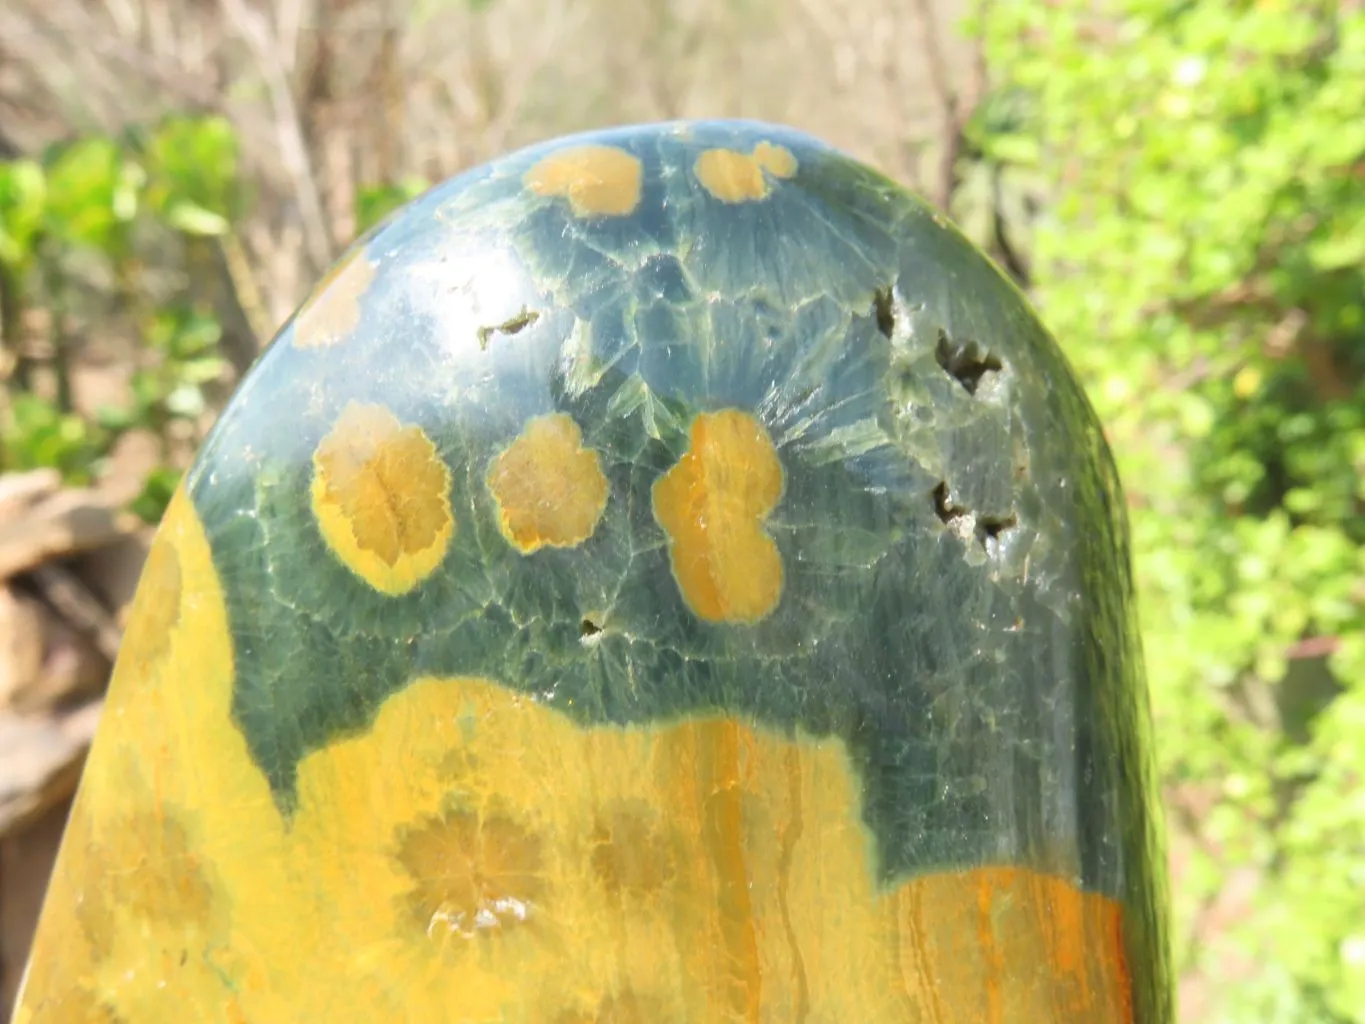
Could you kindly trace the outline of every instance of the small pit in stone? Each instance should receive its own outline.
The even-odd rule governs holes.
[[[974,341],[958,342],[951,338],[946,331],[940,329],[935,353],[937,361],[944,371],[958,381],[969,394],[975,394],[986,373],[1002,371],[1003,365],[998,357]]]
[[[971,514],[969,509],[957,505],[952,502],[948,485],[945,481],[940,481],[933,491],[933,499],[936,513],[941,522],[947,525],[951,525],[952,521]]]
[[[976,527],[976,538],[990,556],[998,555],[1000,539],[1004,533],[1018,524],[1017,516],[1011,514],[1005,517],[981,517],[978,521]]]
[[[949,531],[965,541],[972,536],[992,557],[998,553],[1000,538],[1007,531],[1017,525],[1017,516],[1012,513],[1006,516],[979,516],[967,507],[953,502],[947,481],[940,481],[933,490],[932,497],[936,515]]]
[[[584,645],[596,643],[600,638],[604,627],[593,617],[584,617],[580,624],[580,640]]]
[[[539,318],[539,313],[525,308],[518,314],[499,324],[488,326],[482,326],[477,329],[478,344],[481,350],[485,350],[493,336],[498,334],[510,336],[515,335],[536,322]]]
[[[979,522],[980,527],[985,536],[990,539],[996,539],[1007,530],[1017,525],[1017,516],[1011,515],[1001,518],[981,518]]]
[[[878,330],[885,337],[889,339],[893,337],[895,326],[895,317],[894,298],[892,289],[888,287],[883,289],[877,289],[874,293],[874,309]]]

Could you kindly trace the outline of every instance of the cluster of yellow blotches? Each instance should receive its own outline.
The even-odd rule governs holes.
[[[1056,878],[1013,867],[945,871],[884,888],[875,881],[876,845],[861,818],[860,784],[841,741],[801,734],[788,737],[721,715],[635,727],[585,726],[489,680],[420,677],[384,701],[371,727],[309,754],[298,765],[296,809],[284,816],[232,719],[233,653],[225,604],[207,540],[190,499],[181,491],[168,512],[133,617],[171,624],[165,636],[131,630],[52,885],[18,1024],[134,1024],[175,1020],[230,1024],[394,1021],[656,1024],[692,1022],[1056,1022],[1132,1019],[1117,905]]]
[[[751,414],[731,409],[699,415],[692,425],[692,447],[654,489],[655,515],[668,537],[673,574],[689,607],[704,620],[752,623],[768,615],[780,600],[784,574],[777,547],[763,524],[782,494],[783,474],[774,446],[760,423]],[[440,565],[457,530],[450,497],[451,475],[430,437],[417,425],[404,425],[384,406],[354,403],[347,406],[314,453],[311,504],[320,532],[335,556],[380,593],[397,596],[414,589]],[[593,535],[606,509],[610,491],[597,454],[583,446],[581,427],[565,414],[536,417],[490,467],[485,481],[498,509],[498,524],[505,539],[525,555],[546,547],[576,547]],[[642,166],[639,158],[617,147],[591,144],[567,147],[543,157],[522,176],[533,194],[566,199],[577,217],[611,217],[633,213],[641,198]],[[729,204],[764,199],[775,181],[795,175],[798,162],[787,148],[763,141],[747,153],[716,147],[700,153],[692,169],[697,182],[715,198]],[[293,325],[296,346],[307,349],[336,344],[359,325],[361,298],[376,276],[374,264],[361,251],[337,266]]]
[[[581,217],[610,217],[631,214],[641,200],[643,171],[640,159],[618,147],[590,144],[562,148],[542,158],[524,176],[524,183],[537,196],[566,198],[575,215]],[[762,141],[749,154],[726,148],[704,149],[691,167],[696,181],[712,197],[728,204],[767,199],[776,181],[793,177],[799,165],[791,151],[780,145]]]
[[[654,515],[668,538],[674,577],[688,606],[706,621],[753,622],[767,615],[779,601],[783,578],[781,558],[763,523],[782,495],[783,473],[774,445],[762,425],[749,413],[729,409],[697,415],[691,427],[691,447],[653,487]],[[457,529],[451,499],[452,475],[432,440],[419,426],[403,424],[382,405],[348,404],[314,453],[311,503],[319,529],[332,552],[358,576],[383,594],[400,595],[414,588],[439,566]],[[532,419],[506,449],[490,462],[484,481],[496,508],[499,529],[507,542],[527,556],[543,547],[577,547],[593,535],[607,509],[610,488],[598,452],[584,446],[581,428],[568,414],[552,413]]]

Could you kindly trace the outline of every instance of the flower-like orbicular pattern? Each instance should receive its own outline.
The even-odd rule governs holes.
[[[528,921],[542,892],[540,840],[510,819],[496,815],[484,816],[475,811],[457,809],[425,822],[419,827],[400,831],[402,836],[397,856],[405,871],[415,880],[407,901],[415,922],[431,935],[444,931],[471,939],[482,931],[512,927]]]

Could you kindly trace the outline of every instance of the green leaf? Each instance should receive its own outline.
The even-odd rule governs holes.
[[[164,401],[167,409],[172,415],[183,418],[194,418],[202,414],[205,409],[203,392],[195,385],[185,384],[176,388],[167,395]]]
[[[1308,255],[1313,265],[1320,271],[1331,271],[1365,264],[1365,206],[1361,207],[1358,221],[1340,225],[1328,236],[1308,245]]]
[[[96,412],[95,421],[104,429],[114,433],[120,433],[130,429],[137,425],[137,419],[132,408],[127,406],[102,406]]]
[[[220,378],[228,365],[226,360],[218,357],[208,357],[185,362],[177,368],[177,374],[180,379],[188,383],[203,384]]]
[[[990,136],[985,143],[985,150],[989,156],[1000,162],[1029,167],[1037,166],[1040,160],[1040,148],[1036,139],[1020,134]]]
[[[51,467],[58,469],[69,482],[82,483],[87,481],[101,441],[96,427],[75,414],[62,412],[53,402],[32,393],[20,393],[12,397],[7,422],[0,425],[0,468],[9,471]]]
[[[361,188],[357,194],[355,208],[358,234],[362,234],[378,224],[404,205],[424,192],[430,185],[422,179],[413,177],[395,185],[384,185]]]
[[[220,236],[240,210],[242,199],[237,140],[230,123],[222,117],[172,117],[157,128],[146,145],[150,200],[155,210],[174,229],[201,236]]]
[[[215,237],[223,235],[229,227],[226,217],[203,207],[190,200],[171,200],[165,208],[164,216],[168,225],[187,234],[205,237]]]
[[[112,140],[99,136],[76,141],[51,153],[46,174],[47,195],[46,212],[47,227],[55,237],[66,244],[104,251],[121,251],[120,229],[136,213],[139,173],[127,166],[122,152]]]
[[[144,483],[141,493],[131,504],[131,510],[146,522],[153,525],[159,523],[179,484],[182,475],[177,471],[168,467],[162,467],[150,473]]]
[[[31,263],[34,255],[32,248],[43,222],[46,200],[46,182],[41,166],[33,160],[17,160],[0,164],[0,261],[21,270]]]

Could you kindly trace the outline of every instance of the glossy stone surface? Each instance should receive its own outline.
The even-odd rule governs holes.
[[[40,928],[18,1021],[59,1021],[954,1022],[1169,1021],[1164,875],[1121,493],[1097,422],[1055,345],[1017,291],[965,240],[894,183],[810,138],[764,124],[716,122],[641,127],[563,139],[508,156],[437,187],[356,244],[274,342],[225,411],[158,532]]]

